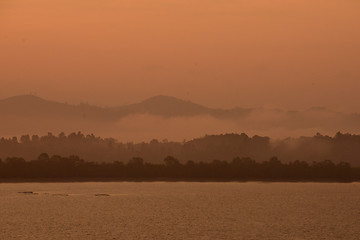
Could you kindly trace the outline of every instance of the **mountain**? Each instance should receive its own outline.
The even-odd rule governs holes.
[[[190,133],[181,137],[192,137],[196,130],[201,129],[198,133],[204,134],[211,133],[236,132],[252,132],[258,134],[274,136],[312,135],[318,132],[332,135],[338,131],[360,133],[360,115],[342,113],[319,107],[314,107],[304,111],[289,111],[278,109],[250,108],[214,109],[191,102],[172,97],[160,95],[152,97],[141,102],[123,106],[105,108],[86,104],[74,105],[47,100],[33,95],[20,95],[0,100],[0,137],[22,134],[28,132],[39,133],[68,131],[80,131],[97,133],[99,135],[106,134],[110,136],[134,136],[135,132],[141,132],[155,134],[160,131],[164,133],[163,137],[168,138],[167,134]],[[176,127],[178,132],[173,132]]]
[[[94,106],[83,104],[76,106],[65,103],[61,103],[53,101],[46,100],[36,96],[32,95],[20,95],[0,100],[0,113],[4,116],[9,116],[29,118],[61,118],[78,119],[90,118],[94,120],[101,120],[110,119],[112,114],[109,110]]]
[[[113,108],[119,115],[124,116],[130,114],[144,114],[157,115],[165,117],[191,116],[193,116],[204,114],[208,114],[212,111],[209,108],[187,101],[182,100],[172,97],[160,95],[159,96],[155,96],[145,100],[139,103],[132,104],[130,105]]]
[[[207,115],[215,117],[228,117],[244,115],[252,110],[250,109],[237,108],[230,110],[218,109],[214,109],[210,108],[194,103],[190,101],[186,101],[173,97],[158,95],[160,96],[155,96],[138,103],[120,107],[112,108],[121,116],[125,116],[131,114],[146,114],[155,115],[168,118],[173,117],[187,117],[203,115]]]
[[[230,118],[243,116],[251,112],[252,109],[235,108],[231,110],[217,109],[212,109],[189,101],[185,101],[174,97],[165,96],[161,95],[152,97],[141,102],[124,106],[106,108],[84,104],[76,105],[78,106],[53,101],[49,101],[33,95],[22,95],[18,96],[12,97],[6,99],[0,100],[0,113],[4,115],[20,116],[25,117],[45,117],[49,118],[53,117],[70,118],[88,118],[94,120],[117,120],[129,115],[140,114],[146,114],[159,116],[168,118],[175,117],[187,117],[203,115],[208,115],[221,118]]]

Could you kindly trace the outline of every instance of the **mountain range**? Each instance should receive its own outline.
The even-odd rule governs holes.
[[[173,97],[160,95],[152,97],[141,102],[123,106],[113,107],[102,107],[86,104],[73,105],[51,101],[32,95],[20,95],[0,100],[0,136],[6,136],[38,131],[42,132],[51,131],[57,132],[82,130],[87,131],[94,131],[101,134],[97,129],[107,129],[108,133],[117,131],[114,124],[125,119],[140,116],[155,117],[167,122],[177,119],[188,121],[195,118],[210,119],[216,122],[216,126],[234,126],[234,131],[248,131],[260,134],[272,129],[274,133],[278,129],[290,133],[300,130],[310,130],[309,135],[317,132],[332,133],[339,131],[356,133],[360,133],[360,115],[356,113],[343,113],[316,106],[303,111],[292,111],[277,109],[251,108],[215,109]],[[202,122],[188,123],[196,128]],[[146,117],[136,123],[141,125],[142,121],[147,122]],[[213,124],[208,131],[215,130]],[[124,126],[121,131],[128,129]]]
[[[134,114],[146,114],[155,115],[168,118],[175,117],[188,117],[202,115],[207,115],[219,118],[235,118],[244,116],[250,113],[254,109],[236,108],[230,110],[218,109],[212,109],[189,101],[185,101],[174,97],[164,96],[163,95],[155,96],[138,103],[116,107],[101,107],[87,104],[73,105],[51,101],[32,95],[20,95],[0,100],[0,113],[6,115],[29,117],[33,117],[35,115],[43,117],[84,118],[88,118],[92,120],[116,120]]]

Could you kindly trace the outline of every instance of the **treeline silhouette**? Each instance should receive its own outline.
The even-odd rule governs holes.
[[[310,163],[314,161],[320,162],[326,159],[332,160],[334,163],[347,162],[354,166],[360,166],[360,135],[344,134],[339,132],[333,137],[318,134],[312,137],[289,138],[280,140],[272,140],[268,137],[254,136],[250,137],[244,133],[238,134],[234,134],[208,135],[203,137],[181,142],[175,142],[164,140],[161,141],[154,139],[149,142],[134,143],[132,142],[123,143],[111,138],[101,138],[90,134],[86,135],[80,132],[68,134],[62,133],[55,135],[49,132],[46,136],[31,135],[24,135],[20,137],[4,138],[0,138],[0,158],[5,158],[9,156],[23,157],[26,160],[35,159],[41,153],[46,152],[52,155],[59,155],[64,156],[75,155],[92,162],[107,162],[109,163],[117,161],[125,162],[134,156],[141,157],[151,163],[161,163],[164,157],[170,155],[180,160],[183,164],[190,160],[197,162],[211,162],[215,159],[225,160],[230,162],[236,156],[253,158],[261,162],[266,161],[273,156],[277,156],[285,162],[293,162],[297,160],[304,161]]]
[[[16,179],[21,180],[32,179],[45,180],[49,179],[62,180],[89,180],[93,179],[112,180],[165,180],[216,181],[248,181],[252,180],[273,181],[360,181],[360,168],[353,168],[350,164],[343,162],[336,164],[329,160],[326,160],[309,164],[303,161],[298,161],[287,163],[283,163],[275,157],[270,158],[268,161],[258,162],[250,158],[245,158],[235,157],[231,162],[216,160],[208,163],[189,161],[182,165],[179,160],[172,156],[167,156],[161,164],[146,163],[142,158],[138,157],[131,158],[127,163],[116,161],[112,163],[104,163],[88,162],[81,159],[77,156],[63,157],[56,155],[49,157],[48,153],[43,153],[36,160],[26,161],[22,158],[14,157],[7,158],[3,161],[0,161],[0,180],[7,180]]]

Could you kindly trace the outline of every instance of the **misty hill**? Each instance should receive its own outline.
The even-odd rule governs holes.
[[[143,101],[142,102],[125,106],[114,108],[114,112],[115,111],[123,115],[132,114],[147,114],[158,115],[166,117],[189,116],[195,116],[201,114],[209,114],[212,110],[208,108],[188,101],[184,101],[173,97],[163,96],[159,95],[159,96],[152,97]]]
[[[339,131],[345,132],[360,133],[360,114],[348,114],[334,111],[324,108],[315,107],[304,111],[289,111],[277,109],[250,108],[214,109],[191,102],[167,96],[155,96],[138,103],[122,106],[106,108],[87,104],[74,105],[47,100],[31,95],[22,95],[0,100],[0,134],[4,136],[18,135],[23,133],[72,132],[83,131],[119,138],[123,136],[132,136],[134,141],[155,138],[187,139],[206,134],[216,134],[230,132],[250,132],[258,134],[275,136],[290,136],[311,135],[317,132],[328,134],[333,134]],[[135,138],[136,133],[143,139]],[[176,127],[177,132],[173,132]]]
[[[54,118],[68,118],[72,119],[81,118],[83,119],[88,118],[95,120],[103,120],[111,118],[111,111],[100,107],[92,106],[84,104],[78,105],[78,106],[46,100],[36,96],[32,95],[22,95],[18,96],[12,97],[0,100],[0,112],[4,117],[15,116],[27,118],[45,118],[49,119]]]
[[[215,117],[237,117],[249,113],[251,109],[236,108],[231,110],[213,109],[194,103],[190,101],[186,101],[173,97],[158,95],[160,96],[155,96],[138,103],[120,107],[114,108],[112,109],[115,111],[121,116],[125,116],[131,114],[144,114],[157,115],[163,117],[184,117],[204,115],[209,115]]]
[[[157,115],[163,117],[182,117],[204,115],[210,115],[216,117],[235,117],[249,113],[251,109],[236,108],[231,110],[213,109],[188,101],[186,101],[172,97],[159,95],[159,96],[152,97],[141,102],[124,106],[106,108],[85,104],[81,104],[76,106],[65,103],[61,103],[44,99],[33,95],[20,95],[1,100],[0,101],[0,112],[5,115],[11,115],[29,117],[27,116],[51,117],[74,118],[107,119],[117,120],[118,119],[133,114],[144,114]]]
[[[286,111],[278,109],[268,109],[242,108],[238,107],[231,109],[216,109],[210,108],[188,101],[183,100],[173,97],[160,95],[152,97],[141,102],[117,107],[105,108],[87,104],[73,105],[51,101],[32,95],[20,95],[0,100],[0,113],[4,116],[10,115],[28,117],[45,117],[80,118],[87,118],[93,120],[117,120],[129,115],[140,114],[146,114],[155,115],[163,117],[187,117],[203,115],[208,115],[217,118],[226,118],[235,120],[238,118],[243,118],[252,114],[267,115],[280,115],[295,119],[303,115],[313,115],[314,118],[329,117],[334,117],[342,113],[329,110],[322,107],[313,107],[302,112],[296,111]],[[359,114],[352,114],[353,117],[359,117]]]

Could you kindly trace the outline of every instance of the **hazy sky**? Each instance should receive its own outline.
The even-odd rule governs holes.
[[[35,93],[39,96],[57,101],[74,103],[87,102],[104,106],[120,105],[135,102],[154,95],[163,94],[190,100],[213,107],[257,106],[302,109],[314,106],[324,106],[339,110],[360,112],[360,0],[137,0],[0,0],[0,98],[21,94]]]

